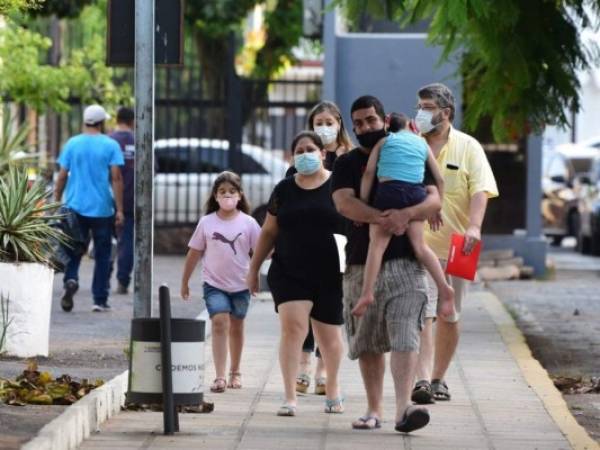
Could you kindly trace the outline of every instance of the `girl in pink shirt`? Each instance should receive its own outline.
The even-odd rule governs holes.
[[[204,299],[212,324],[212,350],[216,373],[216,377],[211,387],[211,392],[224,392],[227,388],[238,389],[242,387],[241,379],[240,364],[244,338],[244,319],[247,313],[250,297],[245,280],[248,272],[250,259],[258,239],[260,228],[255,219],[248,215],[249,209],[248,202],[242,190],[240,177],[232,172],[225,171],[218,175],[214,183],[211,194],[206,205],[206,214],[201,218],[189,243],[189,250],[186,257],[181,286],[181,295],[184,300],[188,300],[190,295],[188,282],[197,264],[202,258],[202,268]],[[228,351],[228,347],[230,351],[230,364],[229,381],[225,379]]]

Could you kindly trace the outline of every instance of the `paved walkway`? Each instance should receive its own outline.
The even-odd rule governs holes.
[[[323,397],[307,395],[300,398],[297,417],[276,418],[275,412],[282,401],[282,383],[277,358],[278,322],[270,301],[255,302],[247,320],[246,345],[243,359],[244,389],[220,394],[206,394],[206,398],[215,402],[215,411],[210,414],[180,414],[180,432],[173,436],[162,436],[162,414],[149,412],[123,412],[106,422],[101,429],[82,444],[83,449],[109,448],[113,450],[138,448],[142,449],[191,448],[216,449],[366,449],[375,446],[379,449],[545,449],[594,448],[568,412],[560,395],[552,386],[545,373],[531,357],[511,319],[492,295],[486,291],[473,292],[464,312],[464,328],[458,353],[446,378],[454,396],[451,402],[431,405],[431,424],[407,437],[393,431],[393,396],[391,379],[386,374],[385,395],[385,418],[382,428],[376,431],[352,431],[349,423],[364,412],[364,393],[356,362],[344,359],[341,374],[346,410],[341,416],[322,413]],[[209,363],[205,383],[212,381],[213,371]]]

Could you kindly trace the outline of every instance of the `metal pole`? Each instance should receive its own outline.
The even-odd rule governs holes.
[[[526,180],[526,236],[530,238],[539,238],[542,234],[542,218],[540,208],[540,200],[542,197],[541,183],[540,182],[542,175],[542,136],[539,134],[530,134],[527,140],[527,164],[526,169],[527,173]]]
[[[152,317],[153,251],[153,203],[154,153],[153,149],[154,131],[154,47],[155,0],[135,0],[135,138],[136,142],[135,165],[135,217],[134,246],[134,318]]]
[[[172,364],[171,343],[172,339],[171,332],[171,315],[169,290],[166,285],[162,285],[159,289],[160,326],[161,334],[161,363],[162,385],[163,411],[163,426],[165,435],[171,435],[178,431],[178,420],[174,402],[172,378]]]
[[[242,115],[241,106],[242,102],[241,81],[235,70],[236,37],[234,32],[230,32],[227,62],[227,91],[228,125],[229,148],[228,155],[228,163],[229,169],[241,175],[241,171],[242,167],[241,160],[242,122]]]

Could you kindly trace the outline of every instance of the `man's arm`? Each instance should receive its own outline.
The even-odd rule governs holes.
[[[115,223],[117,225],[122,225],[124,221],[123,208],[123,181],[120,166],[112,165],[111,168],[111,176],[112,188],[115,202],[116,206]]]
[[[487,192],[477,192],[471,197],[469,209],[469,224],[465,232],[465,237],[463,251],[466,255],[470,254],[476,243],[481,240],[481,228],[487,207],[488,197]]]
[[[63,167],[61,167],[59,172],[57,178],[55,185],[54,192],[55,201],[61,202],[64,189],[66,182],[68,178],[68,174],[67,170]]]
[[[410,221],[423,221],[440,211],[441,207],[441,201],[436,187],[432,185],[426,186],[427,196],[423,202],[400,210],[396,209],[388,210],[383,212],[380,224],[385,230],[396,235],[400,235],[404,233]]]
[[[354,189],[350,188],[340,188],[332,193],[332,197],[337,210],[341,215],[352,221],[362,223],[379,223],[381,216],[381,211],[371,207],[356,197]]]
[[[360,198],[363,202],[368,203],[371,192],[376,174],[378,159],[379,161],[379,155],[384,142],[385,142],[385,137],[379,141],[371,151],[367,164],[365,171],[362,176],[361,182],[360,193]]]

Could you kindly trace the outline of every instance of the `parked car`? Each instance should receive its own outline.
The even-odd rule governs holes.
[[[580,225],[578,237],[578,248],[582,253],[600,256],[600,155],[594,159],[588,176],[581,176],[581,186],[578,209],[580,220]]]
[[[544,153],[542,171],[542,190],[543,196],[541,204],[544,232],[547,236],[551,237],[553,245],[559,245],[564,237],[569,236],[577,237],[580,223],[578,193],[581,187],[580,176],[588,174],[593,160],[600,152],[596,148],[563,145]]]
[[[157,171],[156,171],[154,188],[155,208],[155,220],[157,224],[195,224],[204,211],[204,205],[210,193],[214,181],[219,173],[230,168],[229,153],[229,142],[224,140],[189,138],[158,139],[154,145]],[[250,203],[253,215],[261,223],[266,213],[266,205],[274,187],[285,175],[288,164],[268,151],[253,145],[242,144],[239,159],[236,165],[240,167],[243,189]]]
[[[579,142],[576,144],[582,147],[591,147],[600,150],[600,136],[596,136]]]

